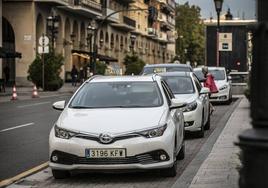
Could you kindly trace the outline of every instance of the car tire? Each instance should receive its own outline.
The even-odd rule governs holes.
[[[162,170],[162,175],[165,177],[175,177],[177,174],[177,162],[175,161],[172,167],[168,168]]]
[[[52,170],[53,177],[56,179],[64,179],[70,177],[70,172],[65,170]]]
[[[184,142],[177,156],[176,157],[177,160],[183,160],[185,157],[185,144]]]
[[[205,130],[209,130],[210,128],[210,123],[211,125],[210,118],[210,112],[208,115],[208,119],[204,127]]]
[[[204,131],[205,133],[204,126],[204,113],[203,111],[202,117],[201,130],[197,132],[198,139],[199,138],[203,138],[204,136]]]

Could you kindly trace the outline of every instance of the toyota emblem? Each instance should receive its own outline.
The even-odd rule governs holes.
[[[113,140],[113,138],[110,134],[106,133],[101,133],[99,136],[99,138],[100,142],[104,144],[108,144],[112,142]]]

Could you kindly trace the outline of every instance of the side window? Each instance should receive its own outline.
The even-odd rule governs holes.
[[[198,91],[199,93],[201,91],[202,87],[200,83],[197,79],[198,78],[194,77],[194,81]]]
[[[164,82],[162,81],[161,80],[161,84],[164,91],[165,96],[169,105],[171,105],[171,98],[167,89]]]
[[[168,94],[170,97],[170,99],[176,98],[175,97],[172,91],[166,82],[167,81],[163,81],[163,83],[165,86],[167,90]]]

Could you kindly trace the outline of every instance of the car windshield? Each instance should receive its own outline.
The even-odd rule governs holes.
[[[210,71],[207,71],[213,75],[215,80],[225,80],[225,71],[223,70],[215,69],[213,70],[208,70]]]
[[[204,75],[201,70],[194,70],[194,73],[198,79],[199,81],[200,79],[200,81],[205,79],[204,76]]]
[[[190,77],[182,76],[164,76],[163,78],[167,83],[174,94],[191,94],[195,92],[192,80]]]
[[[144,75],[149,74],[157,73],[168,72],[191,72],[191,68],[187,67],[177,67],[173,66],[175,67],[145,67],[142,74],[146,74]]]
[[[89,83],[85,84],[72,100],[69,106],[71,108],[120,108],[143,107],[154,107],[161,106],[163,102],[162,100],[162,96],[156,82],[97,82],[93,83]]]
[[[209,68],[208,72],[212,74],[214,76],[214,80],[225,80],[225,72],[226,71],[217,69],[211,70]],[[204,75],[201,70],[194,70],[194,73],[199,80],[204,80],[204,78],[205,80]]]

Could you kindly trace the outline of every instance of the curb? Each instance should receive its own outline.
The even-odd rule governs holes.
[[[21,179],[36,173],[48,167],[48,162],[46,162],[42,164],[29,170],[15,176],[11,178],[4,180],[0,182],[0,188],[5,187],[11,184],[16,182]]]

